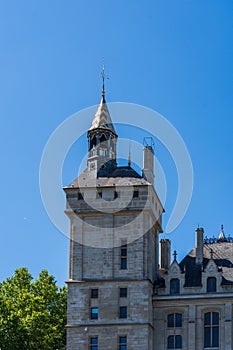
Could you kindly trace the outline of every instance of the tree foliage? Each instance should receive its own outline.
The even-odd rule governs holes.
[[[38,277],[35,281],[27,268],[16,269],[14,276],[7,278],[5,282],[0,283],[0,346],[1,350],[59,350],[65,346],[66,303],[67,299],[67,292],[66,287],[59,289],[53,276],[49,275],[47,270],[42,270]]]

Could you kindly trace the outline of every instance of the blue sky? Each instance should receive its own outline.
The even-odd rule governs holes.
[[[42,151],[53,130],[68,117],[79,110],[98,103],[100,99],[101,83],[98,76],[103,56],[110,78],[107,82],[107,101],[116,101],[136,103],[149,107],[159,112],[173,124],[182,136],[190,153],[194,169],[194,190],[191,204],[182,224],[169,236],[180,260],[194,244],[194,231],[198,224],[204,227],[207,235],[219,234],[220,225],[224,224],[226,234],[233,235],[232,208],[233,188],[232,184],[233,174],[233,123],[232,118],[233,38],[232,17],[233,3],[229,0],[191,0],[105,1],[73,1],[65,2],[60,0],[20,1],[0,2],[0,91],[1,97],[0,112],[2,129],[1,146],[1,227],[0,281],[10,276],[17,267],[26,266],[35,277],[41,269],[47,268],[62,286],[68,275],[68,240],[53,226],[42,205],[39,187],[39,167]],[[156,155],[164,167],[168,183],[168,195],[164,220],[166,224],[174,202],[174,195],[177,184],[176,172],[162,146],[156,143]],[[77,154],[77,166],[71,169],[70,164],[76,164],[75,153],[71,152],[63,180],[72,182],[80,160]]]

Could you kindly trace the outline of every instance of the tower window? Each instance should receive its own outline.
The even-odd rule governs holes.
[[[101,156],[105,156],[105,150],[100,148],[99,151],[99,155]]]
[[[133,198],[138,198],[139,196],[139,190],[138,192],[137,190],[133,192]]]
[[[122,241],[121,250],[121,269],[123,270],[127,269],[127,241],[125,240]]]
[[[90,348],[89,346],[90,350],[98,350],[98,338],[97,336],[95,337],[91,337],[90,340]]]
[[[175,294],[179,294],[180,292],[180,283],[179,279],[175,278],[176,279],[171,279],[170,282],[170,294],[174,295]]]
[[[96,193],[97,199],[99,198],[102,198],[102,191],[97,191],[97,195]]]
[[[214,347],[214,348],[219,347],[219,313],[217,312],[208,312],[204,314],[204,349],[206,349]]]
[[[91,289],[91,298],[98,298],[98,289]]]
[[[119,339],[119,345],[118,349],[121,350],[127,350],[127,336],[120,336]]]
[[[216,278],[214,277],[208,277],[207,280],[207,292],[216,292]]]
[[[170,329],[171,326],[173,328],[178,327],[182,327],[182,314],[180,313],[172,313],[174,314],[169,314],[167,318],[167,325]]]
[[[182,349],[182,336],[180,335],[170,335],[169,337],[168,335],[167,344],[167,349]]]
[[[78,200],[83,200],[84,199],[82,194],[80,193],[78,193]]]
[[[91,309],[91,319],[98,319],[98,307],[94,307],[92,308]]]
[[[126,298],[127,296],[127,288],[120,288],[120,298]]]
[[[121,306],[119,312],[119,318],[123,319],[121,318],[127,318],[127,307],[125,306]]]

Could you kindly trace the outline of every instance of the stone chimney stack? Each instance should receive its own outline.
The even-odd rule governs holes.
[[[196,231],[196,264],[200,264],[200,266],[203,262],[203,245],[204,233],[204,229],[202,228],[197,228]]]
[[[170,266],[171,247],[171,243],[169,239],[161,239],[160,242],[160,265],[162,269],[168,269]]]
[[[153,185],[154,185],[154,151],[152,147],[152,146],[145,145],[143,151],[143,176],[147,181]]]

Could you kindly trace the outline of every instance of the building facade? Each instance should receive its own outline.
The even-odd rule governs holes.
[[[204,231],[201,227],[196,230],[196,245],[180,263],[177,262],[175,253],[173,262],[168,266],[160,268],[160,279],[154,291],[153,300],[154,324],[155,329],[154,336],[154,349],[178,349],[197,350],[201,349],[218,350],[233,350],[233,325],[232,321],[233,305],[233,242],[231,237],[226,238],[222,227],[218,238],[214,238],[208,239],[203,237]],[[163,334],[162,338],[159,334]]]
[[[88,141],[88,157],[86,170],[68,186],[64,188],[66,195],[66,213],[70,221],[70,266],[68,288],[67,350],[110,350],[114,349],[125,350],[153,350],[176,349],[199,350],[203,349],[216,350],[233,350],[232,334],[233,274],[233,242],[226,238],[222,229],[218,240],[204,240],[203,229],[196,229],[197,245],[179,264],[174,254],[174,260],[170,264],[170,241],[165,239],[161,240],[160,259],[159,263],[159,235],[162,231],[162,215],[164,210],[154,187],[154,152],[152,143],[145,143],[143,151],[144,156],[142,174],[137,173],[131,166],[130,159],[127,166],[118,166],[116,150],[118,136],[111,119],[105,99],[104,85],[101,101],[87,135]]]

